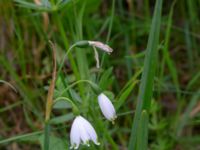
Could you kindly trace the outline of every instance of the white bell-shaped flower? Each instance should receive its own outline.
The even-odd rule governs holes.
[[[77,116],[73,122],[70,133],[70,139],[71,145],[70,149],[78,149],[79,146],[82,141],[84,145],[85,144],[89,146],[89,141],[91,140],[97,145],[101,144],[97,141],[97,135],[94,129],[90,123],[85,119],[81,116]]]
[[[105,94],[101,93],[98,97],[98,101],[100,108],[102,112],[105,117],[106,118],[114,123],[114,120],[117,118],[115,109],[113,105],[109,99]]]

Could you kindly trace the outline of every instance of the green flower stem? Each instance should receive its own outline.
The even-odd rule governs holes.
[[[75,47],[83,48],[88,46],[89,45],[88,41],[79,41],[77,42],[70,47],[65,54],[60,65],[59,69],[58,70],[58,74],[59,74],[64,64],[65,59],[67,58],[69,54],[73,49]]]
[[[96,94],[99,95],[102,91],[101,90],[96,84],[89,80],[80,80],[78,81],[77,81],[73,83],[63,90],[61,94],[62,95],[67,91],[76,85],[80,83],[86,82],[84,83],[89,83],[89,86],[90,84]]]
[[[76,45],[72,45],[67,51],[64,56],[58,70],[58,75],[60,73],[65,61],[65,60],[69,54],[69,53],[75,46]]]

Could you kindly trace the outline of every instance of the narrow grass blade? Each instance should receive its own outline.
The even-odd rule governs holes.
[[[185,25],[185,40],[187,48],[188,59],[189,61],[188,60],[190,68],[192,71],[194,68],[194,56],[192,48],[193,50],[193,48],[191,35],[189,34],[190,30],[189,32],[190,28],[189,30],[190,27],[188,22],[186,22]]]
[[[139,81],[138,82],[137,77],[141,74],[142,70],[141,68],[139,71],[135,73],[135,74],[127,83],[119,93],[116,99],[117,99],[117,101],[115,105],[116,110],[117,110],[123,105],[125,101],[128,97],[132,91],[135,86],[136,85],[137,85]]]
[[[17,93],[17,91],[15,87],[13,85],[6,81],[2,80],[0,80],[0,83],[3,83],[9,86],[10,87]]]
[[[25,138],[32,138],[33,136],[37,136],[42,134],[44,132],[42,131],[37,131],[35,132],[29,133],[21,135],[14,136],[10,138],[2,140],[0,140],[0,144],[3,144],[15,141],[19,140],[23,140]]]
[[[139,91],[138,100],[137,104],[136,111],[132,127],[131,136],[129,141],[129,145],[128,149],[130,150],[134,150],[134,149],[136,145],[136,139],[137,141],[136,135],[138,128],[139,123],[141,114],[142,113],[142,109],[146,109],[148,111],[150,107],[152,94],[153,84],[155,71],[157,63],[158,45],[160,29],[161,16],[162,4],[162,0],[157,0],[156,3],[155,9],[152,22],[151,29],[149,37],[148,42],[144,65],[144,70],[143,70],[141,82]]]
[[[137,150],[147,150],[148,138],[148,114],[146,110],[144,110],[141,115],[140,123],[139,125],[139,129],[137,135]]]
[[[25,0],[14,0],[17,4],[18,6],[30,9],[32,9],[40,11],[51,11],[51,9],[49,8],[47,8],[43,6],[39,6],[33,3],[24,1]]]
[[[180,92],[177,91],[180,91],[178,77],[178,75],[175,64],[174,63],[170,56],[168,49],[169,49],[169,42],[171,33],[172,23],[174,8],[174,7],[176,3],[176,1],[174,1],[171,7],[171,10],[170,11],[168,20],[166,33],[164,46],[163,50],[164,58],[165,59],[170,72],[172,76],[173,82],[174,82],[177,93],[177,96],[179,100],[180,98]]]
[[[133,81],[131,85],[123,91],[123,92],[117,100],[116,107],[115,105],[117,111],[121,106],[124,106],[122,105],[126,102],[125,101],[133,90],[133,87],[134,89],[135,85],[138,85],[136,84],[140,81],[137,80]]]
[[[200,90],[195,94],[194,95],[190,101],[190,103],[189,103],[187,108],[180,121],[178,124],[177,131],[177,135],[178,137],[182,135],[181,134],[184,128],[189,121],[190,117],[190,114],[192,110],[197,103],[199,99],[200,95]]]

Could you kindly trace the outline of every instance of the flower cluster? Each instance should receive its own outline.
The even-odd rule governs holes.
[[[85,145],[89,146],[89,141],[92,141],[97,145],[101,144],[98,141],[96,132],[91,123],[81,116],[79,114],[73,121],[70,133],[70,141],[71,145],[70,149],[78,149],[79,145],[82,143]],[[105,94],[101,93],[101,89],[100,91],[97,85],[91,84],[91,86],[95,92],[98,96],[98,103],[100,107],[102,113],[105,117],[107,119],[113,123],[117,116],[116,115],[115,109],[112,103],[109,99]],[[89,46],[93,47],[95,54],[96,65],[98,69],[100,67],[99,62],[98,53],[96,49],[97,48],[109,54],[113,52],[113,49],[108,45],[98,41],[79,41],[77,42],[71,46],[70,51],[73,47],[77,46],[75,47],[83,48]]]
[[[92,126],[89,121],[86,120],[86,119],[79,115],[74,120],[71,128],[70,137],[71,146],[70,149],[78,149],[79,146],[81,142],[85,145],[89,146],[89,142],[90,140],[94,142],[97,146],[98,145],[100,144],[97,139],[97,135],[95,130]],[[115,109],[113,105],[109,99],[105,94],[101,93],[98,97],[98,102],[103,115],[105,116],[105,118],[113,122],[116,118],[116,114]]]

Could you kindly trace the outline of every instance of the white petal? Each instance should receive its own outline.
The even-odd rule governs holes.
[[[83,124],[84,127],[89,135],[91,140],[97,145],[99,145],[100,144],[97,139],[97,135],[94,129],[90,123],[90,122],[83,118],[83,117],[79,118],[82,120]]]
[[[90,139],[90,137],[86,130],[84,126],[84,123],[81,116],[76,117],[78,118],[78,122],[77,120],[78,124],[80,137],[84,144],[87,144],[89,147],[89,143],[88,143]]]
[[[78,120],[77,116],[73,122],[70,133],[70,139],[71,145],[70,149],[75,148],[76,150],[79,146],[81,138],[80,140],[80,134],[78,126]]]
[[[97,135],[94,129],[90,123],[91,122],[89,122],[84,118],[80,116],[77,116],[73,122],[71,129],[70,136],[71,145],[70,150],[71,148],[76,149],[78,149],[79,146],[81,142],[82,142],[88,146],[90,146],[89,144],[89,140],[91,140],[97,145],[101,144],[97,141]]]
[[[98,102],[100,107],[103,114],[107,119],[112,121],[116,118],[116,114],[115,109],[113,105],[106,95],[105,96],[102,92],[98,97]]]

